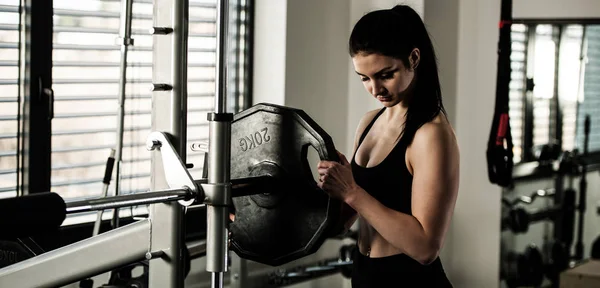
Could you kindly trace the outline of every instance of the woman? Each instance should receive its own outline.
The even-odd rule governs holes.
[[[374,11],[363,16],[354,27],[349,42],[349,51],[356,71],[366,90],[382,104],[383,108],[366,113],[358,125],[352,161],[348,162],[345,156],[340,153],[341,162],[322,161],[318,163],[319,186],[329,194],[342,200],[354,211],[347,227],[359,218],[358,251],[354,257],[353,287],[444,287],[451,287],[438,256],[447,232],[457,197],[459,174],[459,151],[453,130],[447,118],[442,102],[435,53],[427,31],[419,15],[408,6],[399,5],[389,10]]]

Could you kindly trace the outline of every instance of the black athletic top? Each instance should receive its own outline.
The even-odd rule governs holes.
[[[384,257],[370,258],[360,253],[359,249],[355,249],[352,279],[352,288],[363,287],[452,287],[446,276],[439,258],[428,265],[423,265],[405,254],[400,254]],[[400,140],[384,160],[376,166],[367,168],[358,165],[355,161],[356,151],[352,158],[351,166],[356,183],[385,206],[400,212],[412,215],[411,207],[412,177],[405,164],[405,156],[408,145],[404,138]],[[356,150],[360,147],[365,137],[378,117],[385,111],[383,107],[365,129],[361,136]]]

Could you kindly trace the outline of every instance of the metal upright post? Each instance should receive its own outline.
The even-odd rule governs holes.
[[[185,146],[186,141],[187,97],[187,76],[188,0],[154,0],[153,11],[153,62],[152,124],[152,130],[164,132],[168,134],[175,150],[185,164],[186,159]],[[151,247],[152,251],[164,251],[161,257],[151,260],[149,270],[149,288],[183,287],[184,281],[182,254],[184,229],[183,220],[184,213],[182,206],[177,203],[150,205],[150,216],[152,220]],[[151,176],[152,190],[158,190],[168,188],[165,171],[171,167],[163,167],[163,161],[158,153],[152,153]]]
[[[212,288],[223,288],[223,274],[227,271],[228,241],[227,225],[231,191],[230,172],[231,122],[234,114],[228,113],[226,102],[227,96],[227,56],[227,40],[228,14],[229,6],[228,0],[217,0],[217,15],[216,78],[215,112],[208,115],[209,127],[208,184],[204,186],[207,198],[207,266],[206,270],[212,273]]]
[[[251,287],[254,286],[250,284],[248,275],[247,266],[247,261],[236,254],[232,252],[231,257],[230,280],[229,286],[232,288],[240,288]]]
[[[119,91],[117,125],[116,153],[115,158],[116,165],[115,180],[115,196],[120,194],[121,178],[122,156],[124,126],[126,89],[127,71],[127,65],[128,47],[133,44],[133,39],[131,38],[132,6],[133,0],[122,0],[120,33],[119,43],[121,46],[120,75],[119,82]],[[119,209],[115,209],[113,213],[112,224],[113,228],[117,228],[119,225]],[[101,212],[98,216],[101,217]]]
[[[228,24],[229,0],[217,0],[217,10],[216,33],[217,37],[216,50],[216,64],[215,68],[217,75],[215,82],[216,95],[215,96],[215,114],[221,114],[226,113],[227,107],[226,103],[227,97],[227,54],[228,32]]]

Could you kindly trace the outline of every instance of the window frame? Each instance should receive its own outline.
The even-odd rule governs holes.
[[[548,165],[542,165],[533,159],[533,155],[530,154],[533,143],[533,97],[528,97],[528,88],[523,96],[524,106],[523,125],[523,135],[522,160],[514,165],[513,172],[513,180],[518,181],[548,178],[555,175],[555,171],[554,167],[558,165],[557,161]],[[568,25],[600,25],[600,18],[517,18],[512,20],[512,24],[522,24],[528,26],[528,42],[531,41],[531,33],[536,34],[531,27],[537,25],[552,25],[559,28],[558,39],[555,60],[554,94],[551,103],[551,112],[550,117],[554,117],[554,126],[550,127],[550,134],[556,136],[561,136],[557,140],[561,148],[562,146],[562,112],[558,107],[554,107],[558,96],[558,88],[559,54],[563,28]],[[581,157],[587,164],[587,172],[600,171],[600,150],[593,152],[589,152],[587,156]],[[527,58],[531,57],[531,43],[528,43],[528,49]],[[525,69],[529,69],[528,64]]]
[[[20,73],[19,82],[20,98],[22,110],[20,127],[20,146],[18,151],[20,164],[19,179],[17,189],[17,195],[23,195],[41,193],[50,191],[51,120],[53,115],[52,67],[53,0],[42,1],[28,0],[22,0],[20,11],[21,28],[19,41],[20,55]]]

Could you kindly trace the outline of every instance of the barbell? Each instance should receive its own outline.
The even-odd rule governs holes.
[[[321,160],[340,161],[330,136],[302,110],[270,104],[259,104],[235,115],[231,125],[231,163],[230,167],[232,190],[232,207],[235,211],[235,221],[229,224],[231,235],[231,249],[242,258],[273,266],[284,264],[316,252],[326,239],[340,234],[344,230],[341,220],[342,202],[329,196],[318,187],[312,175],[308,158],[308,148],[313,147]],[[183,205],[189,205],[193,202],[203,202],[206,179],[193,180],[186,168],[170,145],[167,134],[154,132],[149,135],[147,146],[151,151],[162,146],[161,152],[167,180],[171,188],[167,190],[78,201],[65,204],[62,198],[54,193],[28,196],[0,201],[3,207],[15,207],[15,209],[0,209],[0,217],[0,227],[8,232],[7,237],[23,237],[39,229],[59,228],[66,214],[139,205],[177,201]],[[11,221],[7,219],[39,219],[39,210],[47,211],[42,220],[30,222],[36,225],[21,225],[23,221]],[[38,205],[45,209],[37,209]]]

